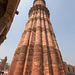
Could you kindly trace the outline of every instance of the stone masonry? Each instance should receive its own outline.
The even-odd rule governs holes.
[[[57,42],[55,36],[51,23],[49,19],[50,14],[48,9],[46,8],[46,4],[44,0],[34,0],[33,7],[30,9],[29,14],[29,18],[23,33],[20,41],[14,55],[9,71],[8,75],[66,75],[65,69],[62,58]]]
[[[65,61],[64,63],[67,74],[68,75],[75,75],[75,66],[71,65],[72,64],[67,64]]]
[[[6,36],[11,26],[11,24],[15,15],[15,13],[18,14],[17,9],[17,8],[19,4],[20,0],[0,0],[0,46],[6,38]]]

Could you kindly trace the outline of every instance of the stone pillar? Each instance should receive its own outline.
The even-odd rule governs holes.
[[[48,51],[49,53],[48,48],[47,44],[48,46],[47,42],[46,29],[45,24],[44,20],[45,22],[44,18],[44,14],[42,10],[41,13],[41,18],[42,30],[42,41],[43,53],[43,66],[44,70],[43,68],[44,72],[44,75],[52,75],[51,70],[51,68],[49,60],[50,57]]]
[[[55,52],[53,40],[50,32],[49,25],[47,20],[48,18],[47,19],[45,12],[44,14],[45,22],[47,33],[48,42],[49,50],[51,58],[50,60],[51,60],[52,69],[53,73],[53,75],[60,75],[59,66],[57,60],[56,52]]]
[[[16,75],[16,72],[19,75],[21,72],[19,73],[19,71],[21,68],[19,70],[17,69],[18,68],[20,67],[20,65],[24,65],[24,62],[25,62],[26,50],[27,50],[28,42],[29,41],[29,37],[30,37],[30,32],[26,32],[26,34],[24,38],[20,38],[23,39],[24,43],[22,44],[22,46],[18,45],[17,49],[16,50],[14,55],[14,57],[12,61],[8,74],[8,75],[13,75],[13,74]],[[32,21],[30,21],[28,28],[31,28],[31,25],[32,25]],[[23,63],[21,59],[23,57]],[[19,63],[22,63],[22,64]],[[21,41],[20,42],[21,43]],[[24,53],[25,52],[25,53]],[[21,61],[21,62],[20,61]],[[19,65],[20,64],[20,65]],[[23,66],[22,67],[23,67]],[[22,71],[23,71],[23,70]]]
[[[24,67],[23,75],[31,75],[32,69],[33,57],[34,47],[35,39],[36,33],[35,35],[35,30],[34,29],[36,28],[34,28],[36,24],[35,25],[36,21],[37,20],[33,19],[33,24],[32,25],[30,38],[29,43],[29,47],[28,47],[26,59]],[[35,12],[33,12],[34,16],[35,18]]]
[[[30,9],[29,14],[29,18],[25,29],[20,42],[17,48],[16,52],[14,56],[14,58],[9,71],[10,74],[7,75],[66,75],[64,70],[62,61],[61,54],[58,47],[55,36],[54,37],[54,33],[51,25],[50,24],[49,17],[50,13],[49,15],[49,11],[46,7],[45,2],[44,0],[35,0],[32,8]]]
[[[26,34],[24,41],[25,43],[24,42],[24,47],[21,51],[18,58],[16,66],[14,73],[14,75],[22,75],[23,73],[24,66],[26,57],[27,51],[27,46],[29,43],[30,33],[32,32],[28,31]],[[28,28],[31,28],[32,24],[32,22],[31,20],[29,27]],[[30,30],[31,30],[32,29],[30,29]]]
[[[52,37],[54,45],[55,50],[57,57],[57,58],[59,65],[59,69],[61,69],[61,75],[65,75],[66,74],[65,70],[65,66],[64,66],[62,57],[60,52],[59,49],[56,39],[52,26],[49,20],[48,22],[49,26]]]
[[[41,13],[40,10],[40,9],[36,12],[38,12],[37,15],[36,29],[36,35],[34,47],[33,61],[32,71],[32,75],[43,75],[42,68],[43,66],[42,63],[43,65],[42,61],[43,63],[42,58],[43,60],[42,55],[42,41],[41,37],[42,39],[41,32],[41,22],[40,18],[39,18],[41,14],[39,13]]]

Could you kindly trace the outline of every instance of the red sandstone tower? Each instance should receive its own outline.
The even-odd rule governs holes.
[[[45,1],[43,0],[34,0],[34,3],[32,8],[30,9],[29,14],[29,18],[23,33],[21,39],[17,48],[14,55],[9,71],[8,75],[66,75],[65,69],[63,63],[63,62],[60,51],[59,50],[59,49],[53,30],[51,23],[49,19],[50,13],[49,15],[49,11],[46,7]]]

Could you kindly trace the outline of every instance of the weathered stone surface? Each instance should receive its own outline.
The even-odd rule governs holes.
[[[0,0],[0,37],[4,36],[5,38],[11,26],[11,24],[13,20],[15,13],[18,13],[16,12],[17,10],[18,5],[20,1],[21,0]],[[1,38],[0,39],[0,46],[2,44],[5,39]]]
[[[29,18],[23,33],[21,39],[17,48],[15,52],[13,60],[10,67],[8,75],[66,75],[65,69],[63,63],[63,62],[60,51],[59,50],[59,49],[54,33],[52,26],[49,19],[49,11],[46,7],[45,2],[44,0],[34,0],[34,3],[32,8],[30,9],[29,14]]]

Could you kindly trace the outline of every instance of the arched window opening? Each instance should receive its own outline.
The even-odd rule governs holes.
[[[74,73],[74,68],[72,68],[72,69]]]
[[[68,70],[70,73],[70,68],[68,66]]]

